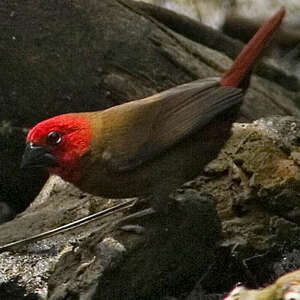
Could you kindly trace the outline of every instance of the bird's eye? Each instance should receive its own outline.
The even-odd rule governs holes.
[[[47,143],[52,146],[59,144],[61,140],[61,135],[60,133],[55,131],[52,131],[48,133],[47,138]]]

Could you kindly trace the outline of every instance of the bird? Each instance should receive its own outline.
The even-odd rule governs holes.
[[[230,136],[232,124],[236,119],[248,85],[252,66],[279,26],[285,14],[285,8],[280,8],[257,32],[236,58],[231,68],[221,76],[201,79],[177,86],[143,99],[132,101],[99,111],[66,114],[55,116],[40,122],[29,130],[26,140],[26,147],[22,158],[21,167],[43,167],[48,169],[50,175],[54,174],[73,184],[83,191],[91,194],[108,198],[150,197],[154,208],[163,210],[169,194],[184,183],[196,177],[209,161],[214,159]]]

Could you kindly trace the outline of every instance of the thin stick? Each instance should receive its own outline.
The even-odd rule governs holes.
[[[125,202],[106,209],[96,213],[67,224],[36,235],[31,236],[31,237],[19,240],[0,246],[0,252],[2,252],[9,249],[10,247],[23,244],[34,241],[44,239],[75,228],[79,227],[96,220],[102,216],[108,216],[114,213],[122,211],[132,206],[136,203],[137,199],[132,199]]]

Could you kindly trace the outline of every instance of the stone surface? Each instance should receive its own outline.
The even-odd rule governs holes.
[[[195,287],[194,296],[197,289],[213,299],[229,291],[235,282],[242,281],[253,287],[259,286],[292,269],[299,267],[299,244],[298,191],[300,168],[298,159],[300,128],[300,121],[293,117],[270,117],[248,124],[234,123],[233,134],[217,158],[208,165],[201,176],[186,184],[173,196],[174,204],[167,215],[151,214],[138,218],[126,219],[133,213],[147,207],[147,201],[139,201],[138,206],[42,241],[15,248],[1,254],[2,277],[7,279],[4,284],[16,281],[29,294],[38,295],[40,289],[52,299],[76,298],[80,292],[87,299],[119,299],[123,297],[127,299],[158,299],[163,296],[178,297]],[[27,237],[72,221],[117,203],[121,200],[104,199],[85,194],[56,177],[52,177],[36,199],[25,212],[0,227],[0,239],[2,244]],[[220,241],[218,217],[222,228],[222,237]],[[216,200],[217,216],[214,210],[214,199]],[[45,266],[41,275],[39,265]],[[26,266],[32,271],[27,273]],[[21,276],[16,279],[16,272]]]
[[[2,277],[5,278],[5,283],[15,280],[24,289],[24,293],[36,294],[42,297],[46,295],[52,299],[62,299],[80,294],[89,299],[100,296],[106,299],[120,299],[122,295],[128,299],[143,297],[154,298],[169,292],[180,292],[182,288],[180,284],[188,278],[190,286],[204,272],[214,260],[216,244],[219,238],[220,226],[214,207],[214,199],[209,195],[199,193],[193,190],[186,190],[179,192],[175,198],[177,203],[167,216],[163,216],[155,214],[141,218],[133,219],[135,224],[143,225],[145,230],[141,232],[122,230],[121,226],[132,221],[122,219],[122,214],[111,216],[57,236],[43,241],[13,248],[11,253],[5,252],[1,254]],[[86,195],[53,176],[46,185],[39,196],[24,213],[12,221],[2,225],[0,241],[9,241],[13,239],[20,239],[55,226],[69,222],[77,218],[77,214],[86,215],[95,209],[100,210],[114,202]],[[63,202],[58,206],[59,200]]]
[[[233,58],[241,50],[242,44],[187,18],[170,14],[163,10],[153,12],[131,1],[113,0],[93,1],[95,0],[53,1],[32,0],[28,1],[17,0],[13,2],[1,1],[0,6],[0,37],[0,55],[5,58],[0,76],[0,101],[1,105],[0,118],[0,155],[0,198],[10,206],[13,212],[20,212],[34,199],[46,179],[46,174],[39,171],[20,171],[19,166],[24,147],[25,131],[37,122],[54,115],[69,112],[96,110],[147,96],[179,84],[199,78],[218,75],[230,67],[231,61],[224,53]],[[267,80],[254,76],[243,107],[241,119],[250,120],[273,114],[289,114],[300,116],[296,93],[289,91],[292,79],[265,64],[259,64],[257,70],[264,76],[269,76]],[[281,86],[273,82],[280,82]]]
[[[260,286],[279,275],[278,270],[283,267],[282,261],[286,256],[297,268],[298,254],[286,255],[299,248],[299,120],[292,117],[275,117],[248,124],[234,124],[234,133],[217,160],[210,163],[203,174],[188,184],[177,194],[174,207],[168,216],[151,215],[131,221],[141,226],[133,228],[125,219],[133,210],[124,211],[46,240],[14,248],[0,255],[1,286],[5,299],[34,299],[48,295],[51,299],[77,299],[80,293],[83,299],[101,298],[112,299],[132,299],[169,297],[184,298],[196,284],[208,300],[229,291],[236,282],[242,280],[255,287]],[[242,45],[185,18],[171,15],[161,10],[154,12],[135,5],[132,1],[110,0],[39,1],[41,0],[1,2],[0,12],[0,55],[6,59],[0,77],[1,124],[0,129],[1,170],[0,177],[0,200],[10,205],[9,201],[16,204],[8,215],[12,217],[32,200],[45,180],[45,174],[19,170],[26,130],[36,122],[58,113],[105,108],[135,98],[143,97],[193,79],[219,75],[230,66],[231,60],[225,55],[207,46],[218,49],[233,57]],[[48,230],[116,204],[121,200],[104,199],[85,194],[57,178],[51,178],[37,198],[27,210],[12,221],[0,226],[0,245]],[[240,120],[250,120],[274,114],[300,116],[296,93],[288,90],[290,79],[272,68],[259,64],[257,69],[269,74],[270,81],[254,75],[243,105]],[[140,202],[139,210],[147,207],[147,203]],[[213,198],[216,202],[218,217],[215,212]],[[122,225],[127,225],[127,230],[119,230]],[[219,235],[221,219],[222,241]]]
[[[299,299],[300,295],[300,270],[296,270],[296,271],[286,274],[277,279],[273,284],[267,287],[259,289],[248,289],[243,286],[239,286],[233,289],[228,296],[223,300],[258,300],[263,299],[261,300],[266,300],[287,299],[285,300]]]

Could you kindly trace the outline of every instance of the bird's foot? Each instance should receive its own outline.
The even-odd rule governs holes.
[[[127,223],[119,228],[123,231],[139,234],[143,234],[145,232],[145,228],[143,225],[137,224],[127,224],[130,223],[133,221],[140,221],[142,220],[147,216],[151,215],[155,213],[154,209],[150,208],[148,208],[136,212],[124,217],[119,221],[120,225]]]

